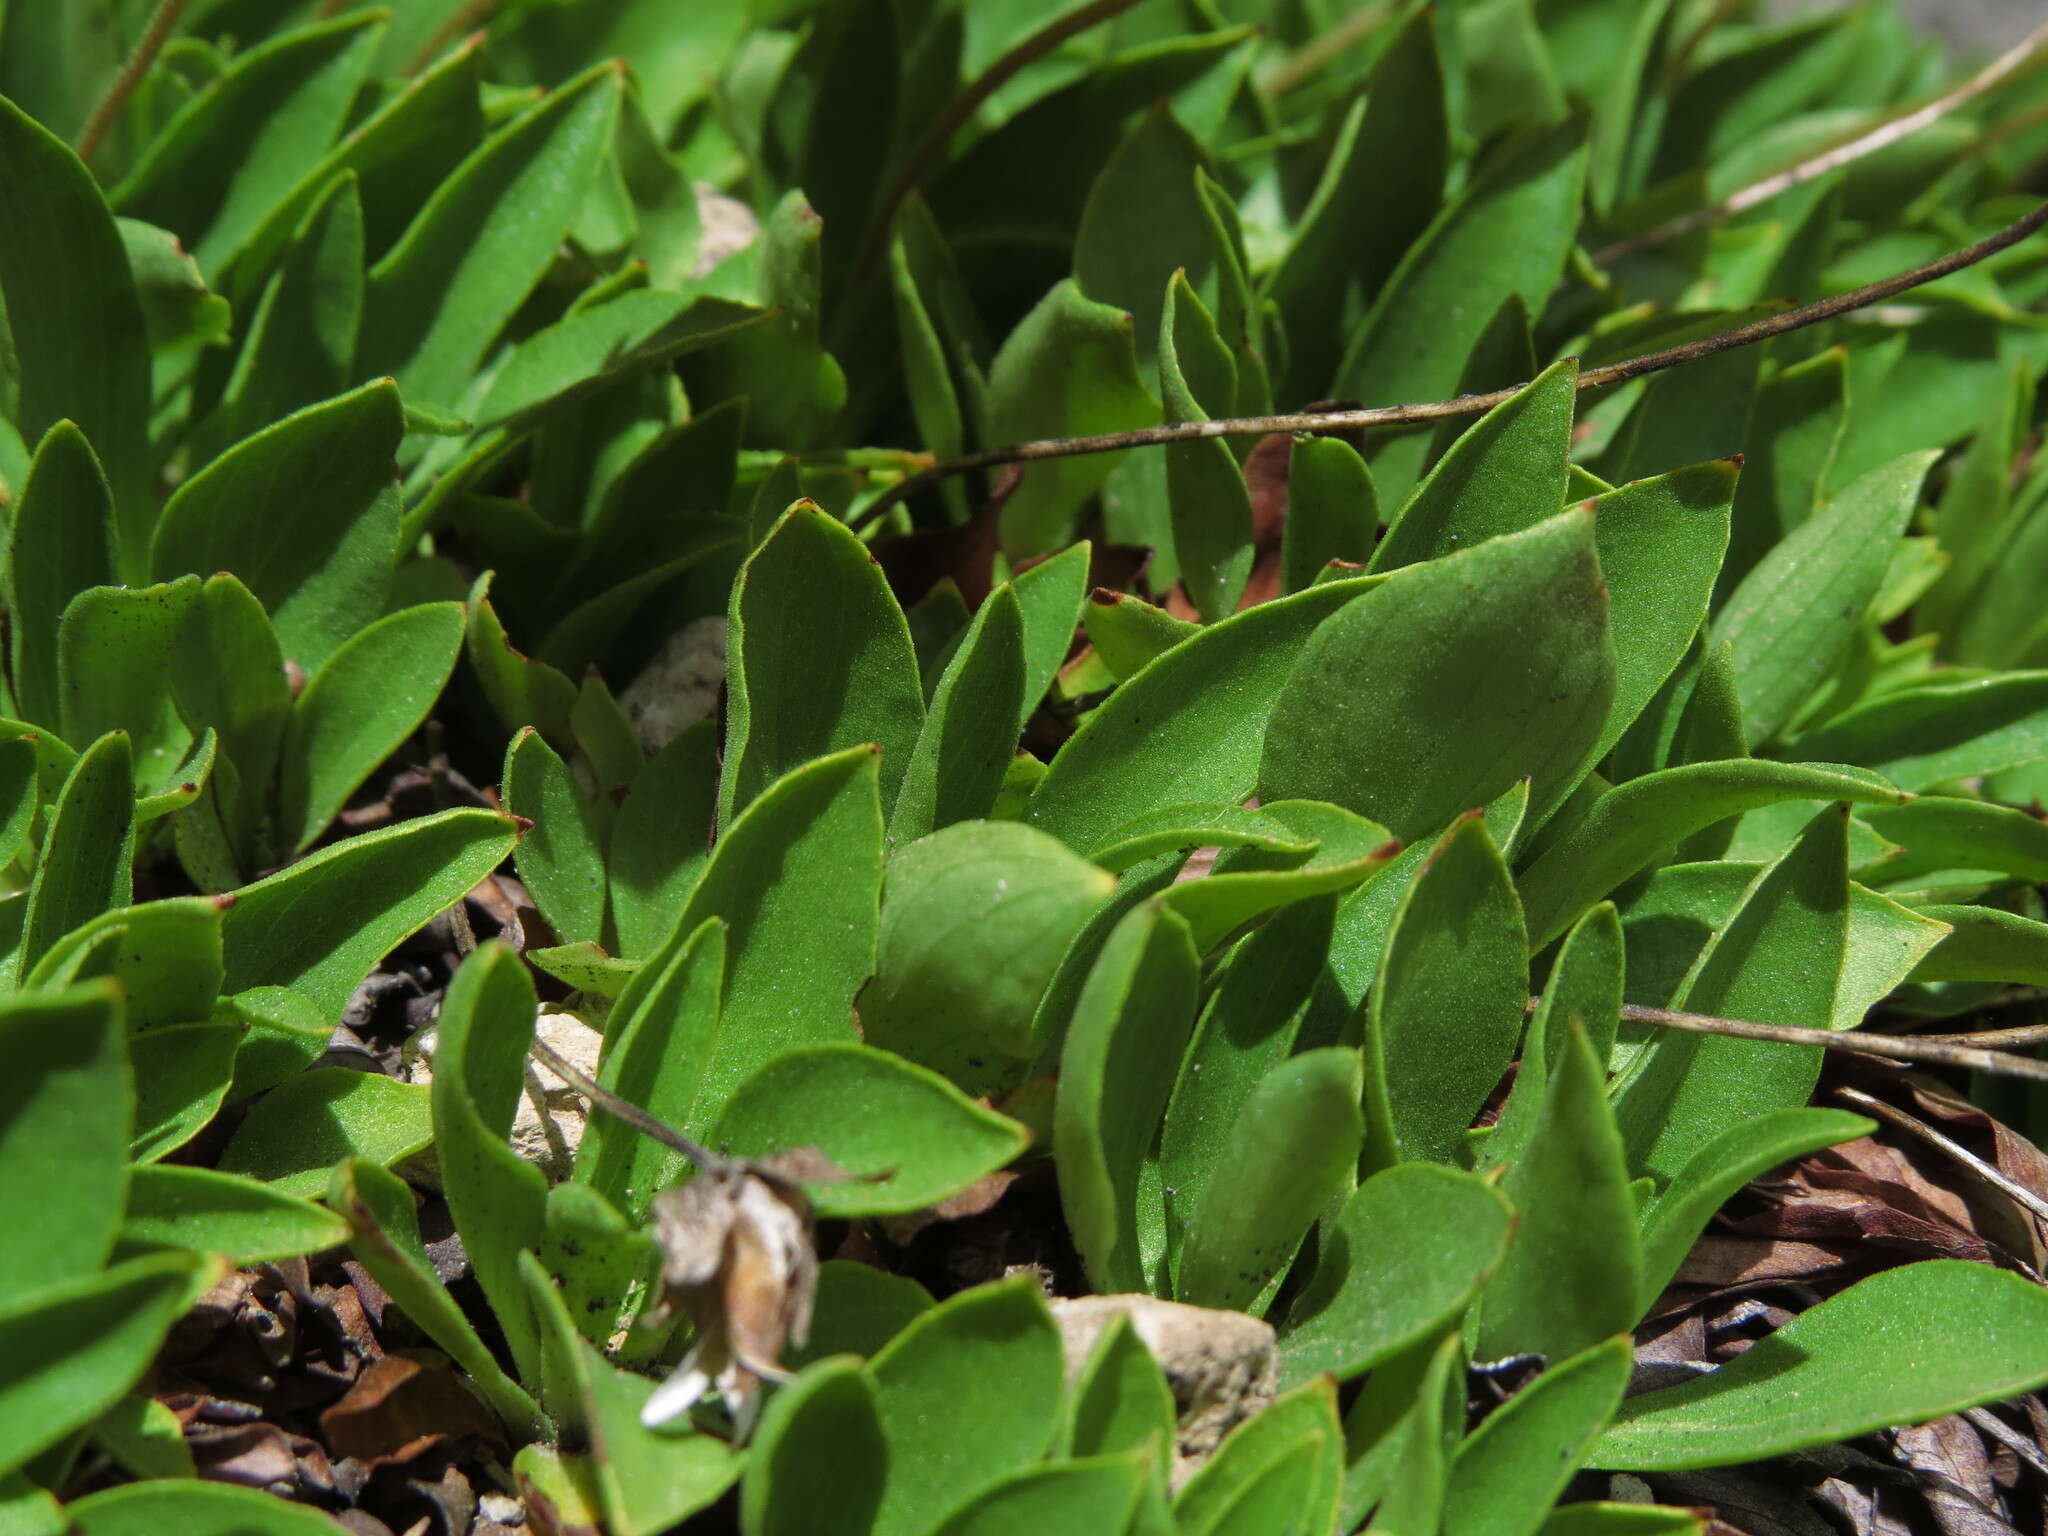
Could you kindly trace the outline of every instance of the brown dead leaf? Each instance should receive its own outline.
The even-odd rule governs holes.
[[[387,1355],[373,1362],[342,1400],[320,1414],[320,1424],[334,1450],[373,1466],[410,1460],[442,1440],[469,1434],[504,1446],[504,1434],[489,1413],[444,1363],[425,1363],[409,1356]]]
[[[1698,1242],[1675,1278],[1677,1284],[1708,1286],[1718,1291],[1725,1288],[1804,1279],[1832,1271],[1850,1262],[1850,1256],[1838,1250],[1805,1242],[1738,1236],[1708,1235]]]
[[[918,1233],[935,1224],[981,1215],[993,1208],[1016,1181],[1019,1175],[1013,1171],[1001,1170],[978,1179],[961,1192],[933,1206],[903,1215],[879,1218],[879,1225],[889,1240],[901,1246],[909,1243]]]

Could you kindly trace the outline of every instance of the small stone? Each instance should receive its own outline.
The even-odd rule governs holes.
[[[505,1494],[493,1492],[483,1494],[479,1500],[479,1517],[499,1526],[517,1527],[524,1524],[526,1517],[524,1507],[517,1498]]]
[[[525,1089],[519,1100],[509,1138],[513,1150],[556,1182],[569,1177],[587,1118],[587,1108],[580,1094],[538,1061],[528,1060]],[[574,1014],[544,1009],[537,1015],[535,1037],[590,1077],[596,1077],[603,1036]],[[432,1083],[433,1031],[424,1031],[407,1043],[410,1081],[421,1084]],[[437,1190],[442,1186],[432,1148],[404,1163],[402,1175],[423,1187]]]
[[[723,261],[754,243],[760,232],[760,222],[748,204],[725,195],[710,183],[698,181],[691,186],[696,200],[700,231],[696,257],[688,275],[692,280],[704,278]]]
[[[658,752],[683,731],[716,713],[719,693],[727,677],[727,620],[722,616],[708,616],[694,620],[673,635],[619,696],[619,703],[645,751]]]
[[[1078,1375],[1100,1337],[1115,1317],[1125,1315],[1160,1367],[1173,1394],[1178,1420],[1176,1459],[1170,1484],[1176,1492],[1237,1424],[1268,1407],[1277,1391],[1276,1333],[1270,1325],[1242,1313],[1191,1306],[1136,1294],[1054,1299],[1049,1304],[1060,1331],[1069,1383]]]

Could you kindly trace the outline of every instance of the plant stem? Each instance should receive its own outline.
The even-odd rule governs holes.
[[[1401,9],[1395,0],[1384,0],[1380,4],[1363,7],[1283,61],[1258,82],[1260,91],[1269,98],[1277,98],[1295,89],[1319,73],[1339,56],[1375,32]]]
[[[1895,1060],[1916,1061],[1966,1068],[2001,1076],[2048,1081],[2048,1063],[2017,1055],[1910,1036],[1877,1035],[1854,1030],[1843,1031],[1786,1026],[1626,1004],[1620,1012],[1625,1021],[1661,1028],[1853,1053]],[[1540,997],[1531,999],[1531,1009],[1540,1004]]]
[[[76,153],[82,162],[89,164],[109,130],[173,32],[188,4],[188,0],[160,0],[137,43],[89,117],[76,142]]]
[[[2033,62],[2048,43],[2047,22],[1975,74],[1918,108],[1881,122],[1860,134],[1778,172],[1750,184],[1706,206],[1672,218],[1596,251],[1592,258],[1596,265],[1604,265],[1728,218],[1909,137],[1999,85]]]
[[[640,1107],[602,1087],[537,1037],[531,1042],[530,1051],[533,1057],[591,1102],[631,1127],[685,1156],[700,1170],[708,1170],[725,1165],[725,1161],[707,1147],[656,1118]]]
[[[1923,1120],[1857,1089],[1845,1086],[1835,1089],[1836,1097],[1875,1117],[1904,1130],[1948,1154],[1982,1181],[2001,1191],[2040,1220],[2048,1222],[2048,1202]]]
[[[430,65],[453,40],[481,26],[497,8],[501,0],[467,0],[438,26],[408,61],[401,73],[407,76],[416,74]]]
[[[987,100],[1021,71],[1073,37],[1132,8],[1138,0],[1090,0],[1023,39],[986,68],[939,116],[906,154],[901,172],[883,199],[862,240],[849,285],[861,284],[881,259],[900,203],[918,188],[944,158],[953,139]]]
[[[1324,430],[1410,425],[1483,413],[1507,401],[1526,385],[1432,402],[1189,422],[1090,436],[1042,440],[1009,445],[943,461],[887,490],[852,522],[858,530],[900,503],[944,478],[994,467],[1202,439]],[[1842,295],[1824,299],[1711,336],[1584,372],[1578,378],[1579,391],[1607,387],[1825,322],[1967,268],[2018,243],[2048,224],[2048,203],[2044,203],[1999,232],[1968,247]]]

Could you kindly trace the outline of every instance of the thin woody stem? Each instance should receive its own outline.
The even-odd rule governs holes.
[[[2040,1220],[2048,1222],[2048,1202],[1925,1121],[1855,1088],[1844,1086],[1835,1090],[1835,1097],[1853,1105],[1862,1111],[1906,1131],[1946,1153],[1981,1180],[2004,1193]]]
[[[1188,422],[1098,435],[1032,441],[990,449],[941,462],[887,490],[851,521],[854,528],[864,527],[904,500],[943,479],[988,468],[1195,440],[1293,432],[1409,425],[1480,414],[1509,400],[1526,385],[1432,402]],[[1607,387],[1809,327],[1885,300],[1974,265],[2026,239],[2048,223],[2048,203],[2044,203],[1995,234],[1961,250],[1846,293],[1811,303],[1705,338],[1583,372],[1576,385],[1580,391]]]
[[[1897,1060],[1923,1062],[1971,1069],[1995,1075],[2048,1082],[2048,1062],[1996,1051],[1909,1036],[1877,1035],[1854,1030],[1841,1031],[1769,1024],[1630,1004],[1622,1006],[1621,1015],[1625,1021],[1659,1028],[1829,1050]],[[1532,1009],[1541,998],[1531,998]]]
[[[1270,98],[1281,96],[1298,87],[1319,73],[1331,62],[1375,32],[1401,9],[1398,0],[1383,0],[1382,4],[1366,6],[1326,32],[1319,35],[1276,67],[1258,83],[1262,93]]]
[[[883,199],[861,243],[850,282],[859,285],[879,262],[900,204],[941,164],[956,134],[993,95],[1019,73],[1073,37],[1132,8],[1138,0],[1093,0],[1051,21],[1022,40],[992,63],[945,109],[906,154],[901,172]]]
[[[87,120],[76,143],[76,153],[81,161],[89,164],[116,119],[159,54],[187,8],[188,0],[161,0],[132,51]]]
[[[640,1107],[602,1087],[537,1037],[529,1048],[534,1057],[592,1103],[634,1129],[685,1156],[699,1169],[708,1171],[725,1165],[726,1161],[707,1147],[655,1117]]]
[[[1602,266],[1726,219],[1898,142],[1933,124],[2004,82],[2033,62],[2048,43],[2048,23],[2044,23],[2012,48],[1945,93],[1904,114],[1879,123],[1864,132],[1796,164],[1750,184],[1714,202],[1624,238],[1596,252],[1592,261]]]

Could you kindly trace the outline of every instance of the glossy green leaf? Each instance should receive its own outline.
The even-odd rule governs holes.
[[[1612,702],[1616,666],[1590,513],[1576,509],[1524,531],[1392,576],[1325,626],[1303,649],[1273,707],[1258,772],[1261,797],[1325,799],[1371,817],[1405,839],[1430,835],[1461,811],[1491,800],[1519,778],[1531,776],[1531,810],[1539,818],[1568,793],[1589,765]]]
[[[1588,1458],[1593,1466],[1634,1470],[1682,1469],[1761,1459],[1848,1438],[1884,1427],[1923,1423],[1967,1407],[2029,1392],[2048,1379],[2048,1299],[2033,1282],[1986,1265],[1938,1259],[1883,1271],[1804,1311],[1729,1363],[1690,1381],[1629,1399]]]
[[[1059,1449],[1074,1457],[1141,1451],[1161,1475],[1169,1472],[1177,1434],[1177,1411],[1172,1390],[1154,1356],[1127,1315],[1112,1316],[1073,1381],[1069,1396],[1068,1419]]]
[[[1585,122],[1573,118],[1554,128],[1527,131],[1494,151],[1484,169],[1411,245],[1385,283],[1363,325],[1351,336],[1330,393],[1378,402],[1435,400],[1454,392],[1464,359],[1507,294],[1550,294],[1563,270],[1576,232],[1585,171]],[[1383,495],[1396,502],[1405,499],[1428,447],[1428,437],[1419,434],[1387,444],[1374,468]]]
[[[1829,1027],[1850,932],[1846,845],[1847,807],[1823,809],[1788,851],[1761,874],[1697,960],[1673,1002],[1677,1008],[1719,1016],[1813,1028]],[[1664,1030],[1617,1087],[1617,1116],[1633,1167],[1662,1178],[1673,1178],[1702,1144],[1729,1125],[1806,1103],[1820,1070],[1820,1050]]]
[[[1334,807],[1323,807],[1333,819],[1344,818],[1366,834],[1361,838],[1329,837],[1318,843],[1318,852],[1297,866],[1292,855],[1276,855],[1257,849],[1233,849],[1203,878],[1177,881],[1161,896],[1165,905],[1186,920],[1198,952],[1208,952],[1241,927],[1264,914],[1303,899],[1346,891],[1374,877],[1389,865],[1400,844],[1384,837],[1384,828]]]
[[[358,983],[385,954],[472,888],[510,853],[518,836],[514,822],[498,813],[467,809],[450,811],[350,839],[315,852],[282,871],[236,892],[223,924],[227,992],[262,985],[288,986],[304,993],[330,1015],[337,1015]],[[349,913],[349,922],[336,921],[336,913]]]
[[[358,372],[389,373],[409,396],[444,406],[456,404],[483,351],[544,274],[610,139],[622,86],[621,71],[607,62],[557,90],[493,135],[440,186],[395,247],[370,270]]]
[[[1829,752],[1832,759],[1875,769],[1914,791],[1951,780],[1994,773],[2048,756],[2048,671],[2013,671],[1959,681],[1932,680],[1878,695],[1799,739],[1799,751]]]
[[[267,834],[278,758],[294,705],[281,648],[263,606],[237,577],[222,572],[201,584],[175,640],[170,681],[176,708],[190,730],[215,732],[235,782],[231,791],[218,771],[211,784],[213,802],[223,816],[238,875],[244,862],[257,866],[270,862],[268,851],[257,847]]]
[[[1732,814],[1783,801],[1833,799],[1860,804],[1899,805],[1909,797],[1873,774],[1824,762],[1796,763],[1738,760],[1692,764],[1645,775],[1605,791],[1590,809],[1529,865],[1518,882],[1535,947],[1555,938],[1593,904],[1642,869],[1657,862],[1687,836]]]
[[[1459,1447],[1451,1463],[1441,1529],[1445,1536],[1534,1536],[1600,1432],[1606,1427],[1620,1403],[1634,1361],[1630,1340],[1624,1336],[1597,1343],[1552,1365],[1488,1418]]]
[[[1508,1168],[1501,1188],[1520,1218],[1505,1260],[1488,1285],[1481,1302],[1477,1348],[1484,1359],[1536,1352],[1556,1361],[1594,1347],[1601,1338],[1630,1329],[1638,1319],[1642,1271],[1629,1169],[1608,1097],[1605,1056],[1596,1056],[1579,1018],[1554,1016],[1551,1022],[1562,1034],[1539,1117],[1521,1154]],[[1524,1070],[1535,1071],[1542,1064],[1525,1061]]]
[[[1701,1517],[1689,1508],[1618,1502],[1592,1501],[1563,1505],[1552,1511],[1540,1528],[1541,1536],[1701,1536],[1706,1529]]]
[[[68,984],[68,980],[107,975],[118,980],[127,999],[126,1018],[131,1032],[210,1017],[223,975],[221,933],[224,904],[210,897],[173,897],[105,912],[71,930],[49,948],[21,985],[25,988]]]
[[[209,1123],[225,1100],[243,1031],[233,1023],[202,1022],[163,1026],[132,1037],[129,1044],[137,1091],[134,1135],[129,1148],[129,1158],[138,1163],[154,1162],[188,1141]]]
[[[1172,616],[1163,608],[1123,592],[1099,590],[1090,596],[1084,611],[1084,625],[1098,657],[1120,681],[1127,680],[1160,655],[1199,632],[1199,624]]]
[[[605,856],[605,808],[592,798],[541,734],[530,728],[518,733],[508,749],[502,782],[505,809],[534,824],[522,837],[514,857],[520,879],[557,937],[565,943],[598,942],[604,937],[607,887]]]
[[[38,1290],[10,1290],[5,1304],[0,1304],[0,1471],[10,1472],[113,1407],[147,1369],[174,1320],[219,1273],[215,1263],[187,1254],[165,1254],[146,1257]],[[73,1504],[66,1513],[76,1522],[81,1506]],[[160,1491],[160,1483],[134,1486]]]
[[[219,1000],[214,1016],[247,1030],[242,1046],[236,1053],[230,1097],[238,1097],[271,1089],[301,1074],[326,1051],[334,1035],[330,1017],[307,995],[282,986],[254,986]]]
[[[854,996],[874,971],[883,862],[883,827],[878,797],[876,753],[859,747],[803,766],[768,787],[723,834],[677,922],[677,931],[690,934],[708,917],[723,917],[729,926],[723,1024],[704,1078],[700,1111],[707,1125],[747,1075],[785,1048],[854,1039]]]
[[[1226,617],[1239,606],[1253,562],[1253,508],[1243,472],[1228,445],[1219,438],[1170,443],[1164,448],[1167,495],[1175,558],[1190,596],[1203,618],[1212,622]],[[1158,355],[1165,417],[1168,422],[1204,421],[1235,397],[1236,371],[1213,318],[1189,286],[1185,273],[1176,271],[1166,285],[1166,303],[1160,318]]]
[[[1914,452],[1875,469],[1854,482],[1761,558],[1716,617],[1708,644],[1731,644],[1743,718],[1754,741],[1775,739],[1821,684],[1845,650],[1882,583],[1894,543],[1918,502],[1920,486],[1934,458]]]
[[[1647,1310],[1677,1272],[1697,1238],[1728,1198],[1772,1169],[1807,1154],[1870,1133],[1875,1123],[1861,1116],[1831,1109],[1799,1108],[1772,1112],[1728,1127],[1687,1159],[1664,1189],[1641,1212],[1640,1225],[1643,1260],[1639,1310]]]
[[[398,391],[387,378],[295,413],[240,443],[183,483],[166,506],[152,545],[151,566],[163,581],[187,572],[236,574],[268,611],[286,656],[314,673],[373,615],[381,612],[398,549],[400,506],[392,465],[405,429]],[[295,509],[288,524],[275,514],[279,504]]]
[[[9,529],[6,560],[11,670],[16,705],[29,719],[54,724],[59,720],[58,665],[58,623],[71,599],[84,589],[113,581],[114,511],[112,493],[90,445],[74,425],[63,420],[51,427],[38,446]]]
[[[1013,823],[961,822],[903,848],[891,859],[884,880],[878,963],[859,1004],[864,1038],[941,1073],[972,1093],[1012,1086],[1046,1043],[1032,1032],[1037,1006],[1069,943],[1089,916],[1115,890],[1115,879],[1037,830]]]
[[[1450,1162],[1476,1114],[1502,1075],[1520,1036],[1527,992],[1527,958],[1520,907],[1505,865],[1478,812],[1458,820],[1417,871],[1389,928],[1365,1026],[1366,1165],[1372,1169],[1416,1159]]]
[[[244,1264],[302,1256],[333,1246],[347,1237],[347,1225],[327,1210],[306,1200],[240,1177],[207,1169],[157,1164],[131,1169],[126,1207],[118,1237],[126,1248],[178,1248],[217,1253]]]
[[[612,822],[607,863],[611,914],[622,955],[644,958],[661,944],[708,861],[719,771],[716,723],[707,721],[684,731],[643,764]]]
[[[1012,1472],[963,1504],[933,1529],[933,1536],[1026,1536],[1054,1528],[1078,1536],[1119,1536],[1128,1529],[1144,1487],[1144,1468],[1127,1456],[1084,1457]]]
[[[821,1182],[810,1186],[811,1199],[821,1214],[845,1216],[900,1214],[935,1206],[1023,1152],[1030,1136],[1021,1125],[978,1105],[936,1074],[879,1050],[851,1042],[793,1049],[773,1057],[740,1085],[720,1114],[711,1142],[748,1157],[812,1146],[853,1177],[848,1182]]]
[[[1428,1339],[1462,1312],[1504,1254],[1514,1220],[1511,1208],[1490,1184],[1462,1170],[1415,1162],[1388,1169],[1365,1181],[1321,1232],[1317,1265],[1309,1282],[1291,1308],[1281,1341],[1281,1379],[1292,1385],[1325,1370],[1344,1382]]]
[[[1289,1530],[1324,1530],[1332,1525],[1342,1484],[1343,1444],[1334,1384],[1325,1379],[1310,1382],[1275,1399],[1265,1410],[1240,1423],[1181,1490],[1174,1503],[1175,1521],[1186,1536],[1277,1536]]]
[[[1125,311],[1089,299],[1071,279],[1056,285],[1014,329],[992,362],[989,377],[989,438],[1000,443],[1118,431],[1158,423],[1159,409],[1139,374],[1134,318]],[[1038,553],[1062,542],[1072,517],[1116,465],[1109,455],[1050,460],[1031,467],[1001,512],[1004,546],[1018,553]]]
[[[10,345],[7,416],[25,443],[37,441],[62,419],[73,421],[96,452],[113,493],[115,566],[124,580],[139,580],[146,570],[149,531],[156,511],[147,438],[151,382],[147,327],[123,243],[93,178],[66,145],[12,103],[0,104],[0,172],[15,196],[10,223],[17,235],[0,250],[0,300],[7,310]]]
[[[134,779],[138,794],[155,794],[174,782],[193,741],[172,700],[170,655],[173,642],[201,586],[197,576],[186,576],[168,584],[146,587],[95,586],[76,595],[67,607],[58,630],[59,723],[68,742],[89,743],[110,732],[126,732],[133,744]]]
[[[1160,1198],[1146,1192],[1141,1174],[1193,1023],[1199,980],[1199,960],[1185,923],[1155,900],[1135,909],[1116,926],[1087,975],[1063,1045],[1055,1110],[1054,1153],[1065,1215],[1092,1282],[1103,1293],[1147,1288],[1139,1242],[1141,1229],[1156,1223],[1152,1212],[1140,1208]]]
[[[1362,1079],[1356,1052],[1330,1047],[1299,1054],[1269,1071],[1240,1109],[1220,1163],[1191,1207],[1182,1243],[1176,1290],[1178,1298],[1200,1306],[1248,1309],[1271,1279],[1287,1266],[1318,1213],[1351,1185],[1364,1128],[1360,1102]]]
[[[1578,377],[1577,361],[1568,359],[1551,367],[1509,400],[1494,408],[1461,435],[1423,480],[1372,553],[1369,570],[1385,571],[1451,554],[1502,535],[1521,532],[1563,511]]]
[[[1239,804],[1257,788],[1260,749],[1268,711],[1309,636],[1324,620],[1377,583],[1377,578],[1332,583],[1252,608],[1210,627],[1163,656],[1092,711],[1054,757],[1050,770],[1031,800],[1026,820],[1080,851],[1099,846],[1117,827],[1163,807],[1197,803]]]
[[[527,1434],[544,1434],[547,1423],[530,1397],[506,1376],[436,1272],[420,1237],[413,1194],[404,1182],[370,1159],[350,1158],[337,1163],[324,1191],[328,1206],[348,1224],[353,1254],[416,1325],[468,1373],[472,1387],[511,1430]]]
[[[1012,589],[1007,584],[993,592],[978,611],[940,679],[915,744],[889,824],[892,843],[907,843],[939,828],[986,815],[997,798],[1017,742],[1016,724],[1024,706],[1023,619]]]
[[[1115,829],[1089,853],[1090,862],[1115,874],[1163,853],[1204,847],[1257,849],[1276,858],[1286,867],[1311,858],[1321,844],[1265,811],[1232,805],[1165,806]]]
[[[95,1273],[112,1250],[128,1180],[127,1149],[135,1116],[136,1092],[126,1049],[120,995],[114,984],[100,980],[51,995],[15,999],[0,1010],[0,1037],[15,1068],[8,1076],[0,1130],[0,1216],[14,1232],[35,1232],[35,1240],[10,1243],[0,1255],[0,1296],[14,1298]]]
[[[110,910],[127,905],[131,897],[134,842],[134,787],[129,740],[118,733],[95,740],[75,761],[58,796],[37,859],[15,962],[17,976],[30,974],[41,957],[72,929]]]
[[[755,1432],[740,1493],[741,1530],[748,1536],[803,1536],[829,1526],[859,1536],[871,1529],[887,1475],[888,1450],[879,1420],[879,1395],[874,1379],[856,1359],[836,1357],[814,1363],[770,1400]]]
[[[68,1505],[65,1512],[79,1536],[161,1536],[165,1533],[232,1531],[239,1536],[331,1536],[334,1521],[314,1507],[284,1500],[267,1491],[207,1481],[169,1483],[153,1481],[109,1488]]]
[[[1023,1276],[965,1291],[921,1315],[869,1363],[877,1389],[878,1414],[887,1451],[884,1491],[874,1528],[877,1536],[908,1536],[925,1531],[964,1498],[996,1478],[1038,1461],[1052,1439],[1061,1394],[1062,1358],[1058,1333],[1034,1280]],[[931,1424],[946,1423],[953,1432],[934,1436]]]
[[[330,1169],[343,1158],[357,1158],[387,1167],[425,1148],[433,1139],[429,1089],[377,1074],[330,1067],[300,1073],[264,1096],[241,1123],[219,1159],[220,1170],[255,1177],[284,1194],[313,1197],[325,1190]]]
[[[354,791],[416,730],[435,702],[454,667],[466,626],[463,605],[444,601],[402,609],[357,632],[330,655],[295,702],[281,748],[279,817],[285,842],[297,853],[312,845]]]
[[[907,627],[879,568],[846,526],[809,502],[799,502],[779,522],[743,568],[733,591],[728,644],[729,687],[720,822],[728,823],[776,780],[810,760],[865,742],[881,747],[880,790],[885,803],[893,803],[924,721],[923,695]]]
[[[151,144],[136,167],[109,195],[119,212],[178,231],[206,272],[221,271],[298,182],[308,159],[324,151],[342,127],[379,45],[382,17],[365,12],[294,30],[240,54],[224,75],[191,101]]]

